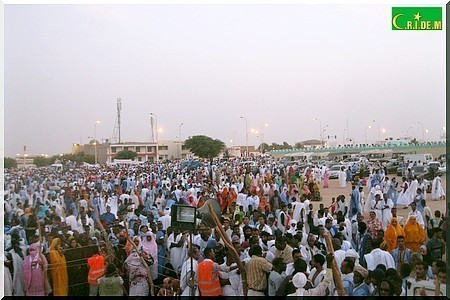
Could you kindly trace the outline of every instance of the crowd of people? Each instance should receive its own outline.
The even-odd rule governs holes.
[[[103,165],[95,168],[77,168],[57,172],[48,168],[16,169],[5,172],[4,202],[5,296],[95,296],[114,295],[143,296],[153,295],[166,296],[243,296],[245,290],[248,296],[317,296],[338,295],[359,296],[405,296],[408,282],[428,281],[435,284],[437,292],[446,282],[445,243],[446,215],[438,210],[433,211],[427,206],[421,179],[413,176],[413,168],[404,180],[410,185],[399,187],[394,177],[389,179],[382,168],[370,170],[369,178],[352,177],[352,192],[348,195],[336,195],[329,207],[321,201],[320,190],[329,186],[327,167],[311,165],[300,173],[276,161],[259,158],[257,173],[239,164],[240,160],[205,162],[202,167],[182,169],[180,161],[130,166]],[[222,236],[218,227],[199,218],[194,231],[172,226],[172,205],[188,205],[202,208],[208,200],[217,202],[220,207],[220,224],[227,237]],[[407,218],[397,214],[404,207],[410,209]],[[444,199],[443,193],[433,201]]]

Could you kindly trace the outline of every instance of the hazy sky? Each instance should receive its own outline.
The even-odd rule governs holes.
[[[116,98],[122,98],[122,141],[145,141],[150,139],[150,112],[157,114],[159,127],[163,128],[159,140],[176,139],[180,123],[182,140],[197,133],[220,139],[229,145],[234,133],[235,144],[245,145],[245,121],[239,117],[247,117],[249,129],[269,123],[263,134],[265,142],[292,143],[308,139],[318,139],[320,134],[318,118],[326,129],[325,135],[332,134],[341,142],[348,121],[348,133],[358,142],[364,142],[365,129],[369,124],[373,127],[367,130],[369,142],[378,138],[378,124],[387,130],[383,137],[405,136],[407,132],[420,138],[422,130],[420,120],[429,131],[427,138],[437,141],[440,129],[445,125],[445,31],[391,31],[391,5],[300,5],[5,5],[5,157],[21,153],[25,144],[29,154],[54,154],[70,152],[72,143],[86,143],[93,134],[95,121],[100,120],[97,130],[98,140],[112,137],[116,116]],[[249,145],[259,145],[259,138],[252,132],[249,136]]]

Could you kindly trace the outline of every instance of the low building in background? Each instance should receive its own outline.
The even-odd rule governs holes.
[[[83,145],[77,144],[73,144],[72,153],[83,152],[86,154],[93,155],[95,154],[95,147],[97,147],[97,153],[98,163],[102,164],[107,163],[113,163],[115,157],[120,151],[129,150],[137,153],[136,162],[153,162],[178,159],[185,159],[193,156],[193,154],[188,150],[184,148],[184,142],[174,141],[144,142],[134,142],[112,143],[107,142],[102,144],[93,140],[88,144]]]

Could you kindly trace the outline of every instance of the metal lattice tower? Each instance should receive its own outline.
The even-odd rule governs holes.
[[[122,108],[121,103],[121,98],[117,98],[117,116],[113,132],[113,137],[111,138],[115,141],[113,142],[120,143],[121,141],[121,116],[120,118]]]
[[[155,141],[154,126],[154,118],[152,117],[150,118],[151,126],[151,139],[154,144]]]

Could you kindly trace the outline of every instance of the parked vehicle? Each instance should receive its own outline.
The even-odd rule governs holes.
[[[400,165],[398,160],[394,159],[387,162],[389,163],[386,164],[387,174],[396,173],[397,169]]]
[[[407,161],[414,162],[420,162],[425,164],[434,160],[432,155],[430,154],[405,154],[407,155],[400,156],[400,161],[402,161],[409,162]]]
[[[283,156],[282,161],[300,161],[304,162],[307,161],[311,161],[313,153],[312,152],[308,153],[302,152],[299,152],[295,153],[290,153]]]
[[[372,162],[377,161],[383,160],[386,161],[392,158],[393,150],[389,149],[383,150],[376,149],[372,150],[369,150],[361,151],[360,155],[365,154],[367,159]]]
[[[441,163],[442,162],[436,161],[431,161],[426,164],[436,172],[440,172],[445,173],[446,171],[446,165]]]
[[[423,177],[428,180],[430,180],[434,179],[435,170],[426,165],[422,166],[417,166],[413,167],[413,173],[417,178],[422,177]],[[398,169],[397,167],[397,173],[396,171],[397,176],[401,176],[402,174],[402,168],[401,165]]]
[[[339,165],[334,165],[330,167],[329,172],[329,178],[332,179],[337,179],[338,177],[339,172],[343,166],[345,171],[346,167],[347,169],[346,165],[345,165],[337,164]]]

